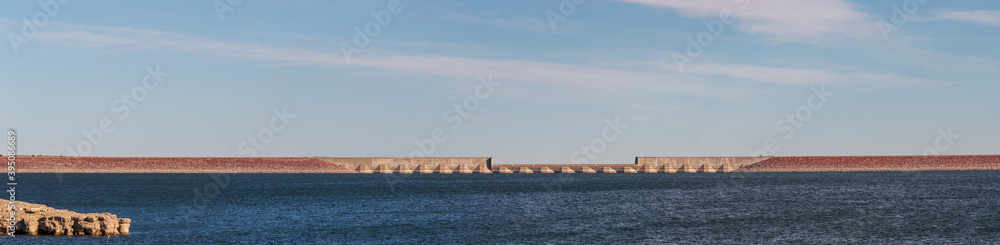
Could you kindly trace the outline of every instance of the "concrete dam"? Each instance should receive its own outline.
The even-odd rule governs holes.
[[[462,157],[400,158],[339,158],[317,157],[317,159],[344,167],[351,171],[358,173],[525,173],[701,173],[734,172],[755,163],[769,159],[771,157],[637,157],[633,164],[494,164],[492,157]]]
[[[843,172],[866,171],[1000,171],[1000,155],[904,155],[899,156],[789,156],[767,157],[636,157],[631,164],[493,164],[493,157],[458,157],[398,158],[375,157],[353,158],[327,157],[74,157],[52,156],[18,156],[18,173],[637,173],[714,173],[737,172]]]

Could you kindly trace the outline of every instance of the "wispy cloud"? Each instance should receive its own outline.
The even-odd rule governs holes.
[[[510,18],[484,18],[463,14],[462,14],[452,16],[457,19],[488,24],[499,27],[506,28],[513,28],[526,30],[536,32],[551,32],[549,25],[544,19],[524,17],[523,16]]]
[[[980,10],[975,10],[973,11],[941,11],[932,16],[931,19],[963,21],[967,21],[996,26],[1000,26],[1000,11]]]
[[[749,33],[765,35],[773,41],[781,43],[788,42],[797,42],[814,43],[834,39],[850,38],[870,35],[877,31],[873,24],[872,16],[858,10],[856,4],[841,0],[817,0],[811,1],[789,0],[747,1],[746,5],[728,0],[704,0],[700,1],[678,0],[617,0],[624,2],[629,2],[669,8],[678,11],[682,17],[699,18],[718,18],[721,10],[729,9],[739,21],[736,25],[737,29]]]
[[[97,48],[125,51],[140,50],[154,50],[255,60],[285,65],[330,66],[349,66],[449,78],[441,81],[463,81],[487,74],[492,74],[498,79],[520,84],[522,88],[561,92],[569,97],[590,98],[595,100],[625,97],[638,94],[669,94],[721,99],[735,99],[755,93],[752,84],[798,85],[820,83],[846,83],[867,86],[934,86],[944,82],[890,74],[860,73],[838,73],[820,70],[729,64],[701,64],[690,68],[690,72],[683,74],[673,73],[668,65],[659,71],[638,71],[599,65],[565,64],[527,60],[478,58],[438,55],[370,55],[348,64],[340,53],[302,48],[275,47],[257,44],[195,38],[174,33],[126,28],[82,26],[71,25],[68,31],[55,28],[38,36],[39,42],[50,45]],[[747,82],[734,84],[717,82],[713,76],[724,76]]]
[[[930,87],[951,84],[952,82],[927,79],[891,74],[885,74],[865,72],[853,72],[841,73],[812,69],[769,67],[752,65],[732,64],[702,64],[689,67],[689,72],[697,74],[732,77],[772,84],[795,85],[822,84],[857,84],[869,87]]]
[[[669,72],[641,72],[582,65],[561,64],[526,60],[472,58],[466,57],[427,55],[371,55],[361,59],[354,59],[353,63],[347,63],[341,53],[300,48],[273,47],[264,45],[196,38],[173,33],[127,28],[69,25],[69,28],[55,29],[39,35],[37,39],[44,44],[71,47],[83,47],[125,51],[142,50],[156,50],[274,62],[279,65],[344,66],[365,67],[392,71],[462,79],[472,78],[487,74],[536,86],[544,86],[589,94],[606,93],[610,95],[640,92],[723,98],[745,95],[746,91],[736,87],[721,86],[693,76],[676,74]]]
[[[276,48],[263,45],[195,38],[174,33],[130,28],[70,25],[64,25],[64,27],[40,33],[37,38],[40,43],[45,44],[69,47],[78,47],[103,48],[126,51],[137,50],[160,50],[200,54],[208,54],[225,57],[262,60],[277,62],[284,64],[346,64],[342,56],[334,54],[301,49],[292,49]]]

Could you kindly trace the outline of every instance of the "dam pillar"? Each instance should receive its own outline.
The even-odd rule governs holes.
[[[715,171],[716,169],[711,167],[711,164],[706,162],[707,163],[702,164],[700,168],[697,171],[697,172],[702,173],[713,173],[717,172]]]
[[[525,167],[520,167],[518,171],[518,173],[533,173],[535,172],[530,169],[531,168]]]
[[[418,164],[417,171],[418,173],[427,174],[434,173],[433,169],[431,168],[426,164],[420,164],[419,166]]]
[[[644,173],[657,173],[657,171],[654,167],[649,164],[643,164],[643,165],[639,167],[639,172]]]
[[[450,169],[447,165],[447,163],[440,163],[437,168],[434,172],[437,173],[449,174],[453,173],[452,169]]]
[[[538,172],[543,173],[556,173],[553,170],[547,167],[541,167],[540,171]]]
[[[594,169],[590,168],[591,167],[583,166],[581,172],[584,173],[597,173]]]
[[[499,172],[502,173],[514,173],[510,168],[506,167],[500,167]]]
[[[360,164],[358,168],[355,170],[359,173],[362,173],[369,174],[373,173],[373,169],[369,168],[367,164]]]
[[[375,172],[385,174],[390,174],[394,171],[385,164],[380,164],[376,167]]]
[[[396,173],[411,174],[414,172],[413,169],[408,168],[406,165],[400,164],[395,171]]]
[[[562,166],[560,170],[560,173],[577,173],[574,170],[567,166]]]
[[[604,173],[617,173],[617,171],[610,167],[606,166],[604,167],[603,167],[601,172]]]
[[[679,173],[696,173],[697,171],[695,168],[691,167],[691,165],[687,163],[685,163],[676,171]]]
[[[493,173],[490,169],[490,168],[485,165],[486,164],[481,164],[476,168],[474,172],[477,173]]]
[[[473,173],[473,171],[464,164],[459,164],[458,171],[460,173]]]
[[[661,172],[664,173],[675,173],[678,171],[669,164],[663,164],[660,169]]]
[[[725,163],[721,165],[717,171],[718,172],[727,173],[732,172],[735,170],[729,163]]]
[[[623,173],[637,173],[637,172],[634,168],[630,167],[624,167]]]

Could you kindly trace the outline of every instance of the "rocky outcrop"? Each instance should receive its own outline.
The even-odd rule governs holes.
[[[59,210],[43,205],[17,201],[15,210],[15,234],[34,235],[90,235],[97,236],[120,235],[128,235],[131,220],[127,218],[119,218],[115,215],[108,213],[96,213],[82,214],[66,210]],[[6,207],[1,215],[5,224],[9,225],[10,214]],[[4,235],[8,234],[7,225],[0,228]]]

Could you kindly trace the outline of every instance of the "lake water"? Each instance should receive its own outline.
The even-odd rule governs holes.
[[[411,174],[407,175],[353,174],[61,174],[20,174],[17,199],[80,212],[107,212],[132,219],[130,236],[106,237],[76,237],[26,236],[0,238],[0,244],[230,244],[485,243],[489,244],[554,243],[877,243],[991,243],[1000,240],[1000,171],[957,172],[770,173],[662,174]]]

